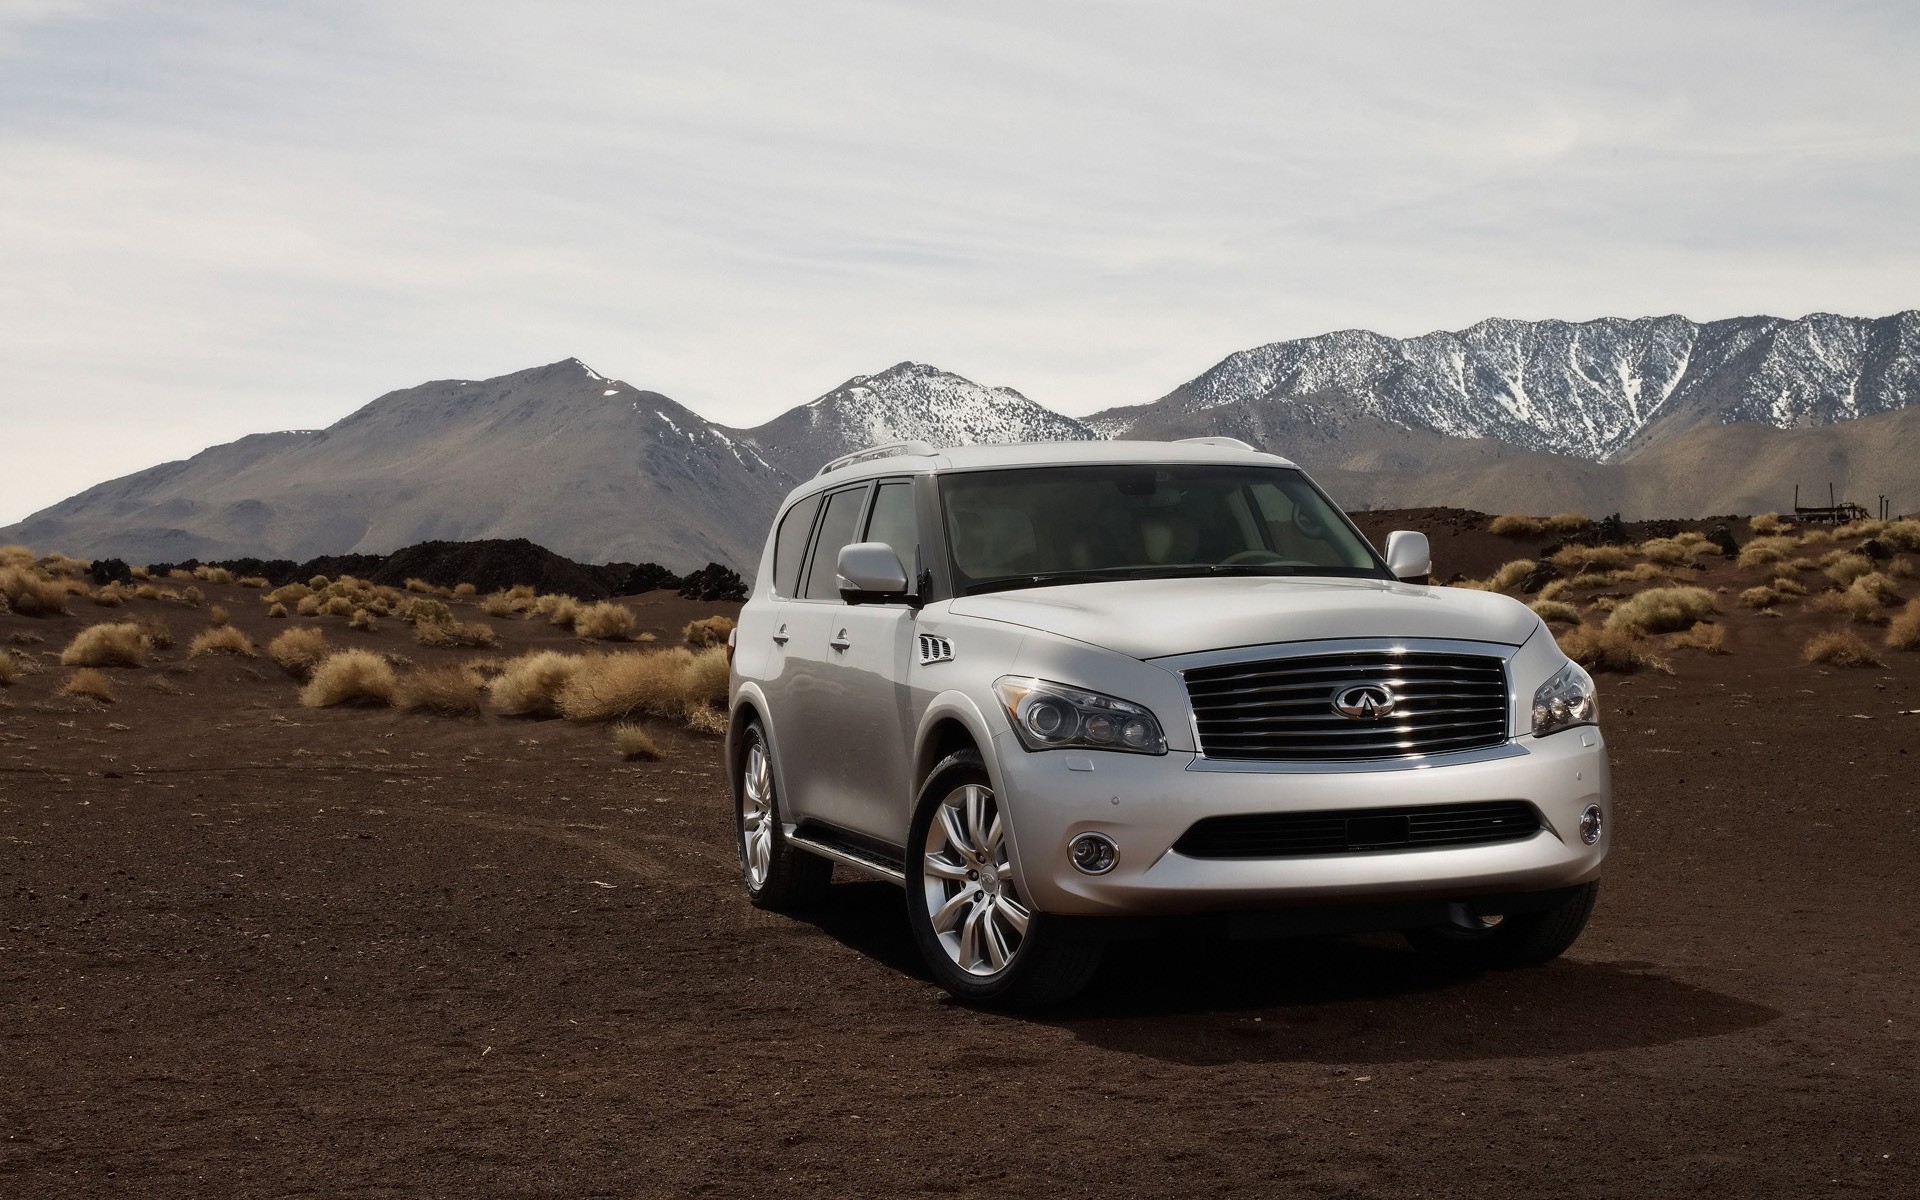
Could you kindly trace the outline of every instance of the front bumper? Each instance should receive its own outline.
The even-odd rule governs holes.
[[[1013,861],[1023,893],[1042,912],[1080,916],[1149,916],[1251,909],[1437,900],[1564,889],[1597,877],[1612,836],[1610,778],[1603,738],[1590,727],[1511,742],[1506,757],[1409,769],[1386,763],[1380,770],[1217,770],[1191,753],[1173,752],[1159,757],[1117,753],[1027,752],[1009,731],[996,737],[993,770],[1013,837]],[[1193,823],[1209,816],[1379,808],[1500,800],[1530,801],[1544,818],[1542,831],[1524,840],[1473,846],[1266,859],[1204,859],[1184,856],[1171,847]],[[1089,877],[1072,867],[1066,845],[1081,832],[1100,832],[1119,846],[1119,862],[1109,874]],[[1591,803],[1601,807],[1605,824],[1599,842],[1588,847],[1579,834],[1580,813]]]

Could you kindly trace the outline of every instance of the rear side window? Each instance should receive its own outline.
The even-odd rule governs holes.
[[[820,504],[820,497],[816,495],[805,498],[791,507],[781,521],[776,537],[773,569],[776,593],[789,598],[797,595],[807,539]]]
[[[860,515],[868,489],[864,485],[831,493],[828,497],[810,559],[805,582],[804,599],[840,599],[836,575],[839,551],[856,540]]]
[[[864,541],[885,543],[892,548],[910,574],[914,568],[918,537],[912,486],[908,481],[884,482],[877,489]]]

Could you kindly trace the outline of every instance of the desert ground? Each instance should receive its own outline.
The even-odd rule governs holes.
[[[289,626],[321,627],[330,644],[442,667],[536,651],[640,653],[678,643],[688,621],[732,610],[656,592],[618,600],[654,643],[588,643],[541,617],[482,615],[476,598],[447,597],[453,616],[492,628],[498,649],[423,646],[412,623],[387,614],[356,630],[343,615],[269,618],[263,590],[210,579],[161,581],[109,608],[61,562],[41,576],[72,581],[63,614],[0,613],[0,953],[0,1196],[403,1196],[1902,1196],[1920,1195],[1920,654],[1891,647],[1920,590],[1915,553],[1881,546],[1866,586],[1847,557],[1870,539],[1786,531],[1790,546],[1741,562],[1675,540],[1613,568],[1566,555],[1553,529],[1496,537],[1478,514],[1366,514],[1368,533],[1413,523],[1432,532],[1439,576],[1463,573],[1536,601],[1504,563],[1562,558],[1563,635],[1622,667],[1599,675],[1617,796],[1613,848],[1595,921],[1569,956],[1540,970],[1472,975],[1437,972],[1392,936],[1277,942],[1155,941],[1118,946],[1087,995],[1059,1011],[1013,1016],[956,1005],[923,976],[895,889],[850,879],[804,918],[756,912],[740,894],[720,739],[671,716],[640,719],[659,760],[617,754],[608,721],[301,704],[302,686],[263,649]],[[101,667],[114,700],[71,694],[62,653],[89,624],[163,621],[172,645],[148,644],[141,666]],[[1637,590],[1701,587],[1712,610],[1668,631],[1600,632]],[[1859,638],[1863,666],[1803,661],[1807,641],[1837,629]],[[217,605],[257,653],[190,652]],[[1782,577],[1806,590],[1755,596]]]

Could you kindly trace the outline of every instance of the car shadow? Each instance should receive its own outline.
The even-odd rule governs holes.
[[[1567,958],[1537,969],[1473,973],[1441,967],[1409,950],[1397,936],[1385,935],[1255,941],[1186,937],[1115,943],[1090,987],[1069,1003],[1047,1011],[1009,1016],[1062,1029],[1090,1045],[1179,1064],[1208,1065],[1263,1061],[1338,1064],[1552,1058],[1659,1045],[1753,1029],[1781,1016],[1777,1010],[1667,978],[1655,964]],[[829,901],[802,917],[832,938],[908,976],[930,980],[912,939],[898,889],[878,882],[835,886]]]

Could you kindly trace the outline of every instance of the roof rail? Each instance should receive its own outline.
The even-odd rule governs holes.
[[[909,440],[875,445],[834,459],[822,466],[816,473],[816,477],[868,460],[898,456],[931,456],[937,453],[936,448],[924,440]]]
[[[1180,444],[1198,444],[1252,452],[1257,452],[1255,447],[1239,439],[1223,436],[1203,436],[1178,439]]]

